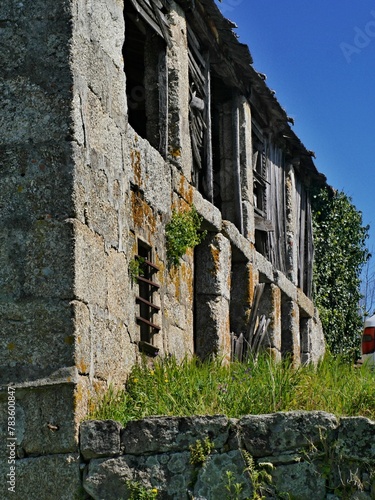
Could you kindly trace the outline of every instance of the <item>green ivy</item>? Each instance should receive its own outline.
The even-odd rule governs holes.
[[[350,358],[357,357],[359,353],[360,341],[362,326],[362,316],[359,305],[360,297],[360,276],[362,268],[370,256],[365,244],[368,234],[369,226],[363,226],[362,215],[352,203],[351,199],[345,193],[324,188],[312,194],[313,223],[315,255],[314,262],[314,294],[328,347],[334,355],[343,354]]]
[[[198,213],[194,205],[193,205],[190,210],[180,212],[180,211],[173,210],[171,219],[166,226],[166,244],[168,264],[170,266],[179,266],[181,257],[185,254],[188,248],[193,248],[200,243],[206,237],[206,231],[202,232],[199,232],[203,218]]]

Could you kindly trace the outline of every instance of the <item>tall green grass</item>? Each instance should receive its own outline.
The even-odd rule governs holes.
[[[315,367],[311,365],[294,369],[288,361],[276,363],[264,354],[255,362],[223,364],[219,358],[203,362],[196,358],[186,359],[179,363],[173,357],[155,361],[151,364],[145,360],[133,368],[124,390],[116,390],[112,387],[96,401],[88,418],[117,420],[125,425],[128,421],[154,415],[172,415],[177,416],[225,414],[229,417],[238,417],[248,414],[259,414],[295,410],[322,410],[333,413],[338,416],[348,416],[361,415],[375,419],[375,372],[366,367],[355,367],[338,358],[328,355]]]

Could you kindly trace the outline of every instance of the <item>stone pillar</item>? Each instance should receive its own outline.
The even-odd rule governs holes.
[[[191,179],[192,154],[190,142],[189,117],[189,75],[187,41],[187,28],[184,13],[178,5],[174,3],[174,7],[169,16],[169,22],[171,34],[172,47],[167,50],[168,64],[169,98],[169,125],[168,129],[169,137],[168,160],[175,164],[179,167],[186,178],[190,181]]]
[[[300,333],[301,355],[301,363],[304,364],[310,363],[317,364],[320,359],[324,356],[325,350],[325,343],[320,320],[317,311],[313,318],[305,317],[301,317],[300,322]]]
[[[253,300],[254,286],[253,265],[244,261],[237,261],[232,258],[231,279],[230,310],[230,331],[238,335],[246,332],[248,324],[248,319],[250,312],[250,308]]]
[[[265,339],[264,344],[270,352],[274,360],[279,361],[281,360],[281,291],[279,287],[273,284],[266,284],[259,306],[259,314],[264,315],[271,320],[268,329],[268,333]]]
[[[231,259],[231,249],[230,242],[221,234],[209,233],[205,241],[196,248],[195,257],[195,344],[196,354],[203,359],[211,355],[219,355],[229,359],[230,352],[229,314]]]
[[[239,99],[240,119],[240,151],[241,173],[242,199],[243,225],[243,235],[255,244],[254,204],[253,201],[253,177],[252,154],[251,114],[251,108],[246,98],[242,97]]]
[[[300,363],[300,331],[299,308],[296,302],[284,294],[282,294],[281,301],[281,353],[283,358],[290,357],[294,366],[298,366]]]
[[[0,8],[2,23],[2,77],[0,85],[2,98],[2,119],[0,123],[1,146],[0,159],[1,168],[0,273],[1,292],[0,309],[0,477],[0,498],[46,498],[47,490],[52,498],[63,498],[61,484],[72,498],[79,492],[79,460],[75,410],[78,376],[74,360],[75,341],[71,302],[73,298],[74,267],[73,191],[74,166],[72,136],[73,132],[72,101],[73,74],[71,68],[71,47],[73,32],[72,2],[64,0],[47,0],[31,2],[2,2]],[[58,455],[62,465],[70,456],[71,465],[65,471],[57,467],[53,474],[55,486],[51,486],[50,468],[46,465],[28,475],[32,458],[22,459],[26,456]],[[9,459],[15,459],[15,492],[8,490],[6,476],[10,471]],[[15,414],[8,414],[10,393],[15,394]]]
[[[287,277],[293,284],[297,285],[298,279],[298,260],[297,251],[298,247],[296,239],[296,223],[297,225],[296,216],[295,198],[294,194],[296,189],[295,182],[295,175],[293,165],[289,164],[287,167],[286,178],[286,232],[287,254]]]

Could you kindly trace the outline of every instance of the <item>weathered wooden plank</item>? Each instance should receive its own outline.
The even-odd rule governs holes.
[[[188,37],[188,41],[189,49],[193,52],[194,56],[199,62],[203,69],[204,68],[205,68],[207,64],[203,55],[201,52],[201,47],[199,42],[197,38],[189,26],[188,27],[187,31]]]
[[[130,0],[135,9],[142,18],[156,31],[158,35],[164,38],[163,33],[156,19],[152,10],[151,13],[148,7],[145,8],[145,4],[140,0]]]
[[[205,58],[207,62],[205,72],[205,79],[206,85],[205,114],[206,132],[204,138],[204,146],[206,169],[206,196],[209,201],[213,204],[213,163],[212,140],[212,133],[211,110],[211,78],[209,60],[209,54],[205,53]]]
[[[204,92],[205,84],[205,79],[204,74],[195,59],[194,56],[190,50],[188,51],[189,61],[189,68],[193,74],[194,80],[196,84],[199,84],[200,88],[201,91]]]
[[[169,25],[167,20],[156,5],[153,3],[152,5],[154,14],[157,21],[163,34],[163,37],[166,42],[168,47],[171,48],[172,46],[172,42],[169,31]]]
[[[167,60],[167,56],[165,51],[161,51],[159,55],[158,66],[158,76],[159,98],[159,151],[164,158],[167,158],[168,144],[168,79]]]
[[[254,214],[255,229],[258,230],[266,232],[271,232],[275,231],[274,225],[272,221],[264,218],[256,214]]]
[[[264,283],[260,283],[255,286],[253,301],[250,314],[247,331],[245,337],[245,338],[250,345],[255,331],[255,327],[258,315],[258,311],[260,300],[264,290],[265,285]]]
[[[235,199],[235,211],[237,224],[237,227],[241,234],[243,234],[243,220],[242,201],[241,178],[240,148],[239,109],[238,96],[236,93],[233,98],[232,107],[233,133],[232,137],[233,143],[233,154],[234,176],[234,183],[235,191],[234,195]]]

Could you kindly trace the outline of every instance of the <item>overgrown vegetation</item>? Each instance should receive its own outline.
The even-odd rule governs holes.
[[[316,367],[311,365],[294,369],[288,361],[276,364],[265,354],[260,356],[257,362],[223,364],[219,359],[202,362],[195,358],[178,363],[173,357],[162,360],[156,360],[151,364],[146,361],[134,367],[126,384],[125,390],[117,391],[112,388],[93,404],[89,418],[106,419],[110,418],[125,424],[130,420],[156,415],[184,416],[201,414],[224,414],[230,417],[239,417],[243,415],[269,413],[277,411],[304,410],[322,410],[333,413],[338,416],[348,416],[361,415],[375,419],[375,373],[366,366],[356,367],[343,361],[341,357],[335,358],[330,354]]]
[[[363,226],[361,212],[357,211],[350,198],[343,192],[329,190],[325,188],[313,194],[312,201],[315,257],[314,278],[315,301],[318,308],[323,327],[324,334],[329,348],[334,355],[342,354],[351,359],[359,357],[360,341],[363,324],[363,316],[359,307],[360,297],[360,275],[363,267],[370,255],[365,245],[368,234],[369,226]]]
[[[129,500],[156,500],[158,497],[158,491],[156,488],[148,489],[140,483],[136,481],[126,480],[126,484],[129,494]]]
[[[171,219],[166,226],[166,239],[167,257],[169,266],[180,266],[180,260],[186,252],[188,248],[193,248],[201,242],[206,237],[206,232],[199,232],[202,221],[202,217],[198,213],[194,205],[193,205],[190,210],[182,211],[173,210]]]

